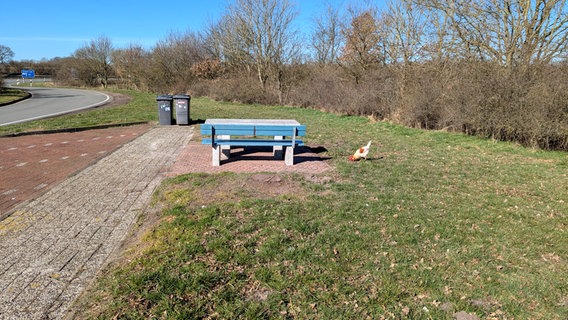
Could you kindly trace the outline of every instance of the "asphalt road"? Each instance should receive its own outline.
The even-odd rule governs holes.
[[[103,93],[95,91],[74,89],[50,88],[37,88],[32,87],[24,89],[32,94],[32,97],[14,104],[0,107],[0,126],[18,123],[50,117],[64,114],[94,107],[101,105],[109,101],[110,97]]]

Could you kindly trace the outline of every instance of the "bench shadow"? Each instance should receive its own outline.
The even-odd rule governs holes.
[[[222,160],[221,163],[229,163],[244,160],[274,160],[273,151],[272,147],[238,147],[231,150],[231,158]],[[314,148],[306,147],[296,147],[294,158],[294,163],[297,164],[305,162],[329,160],[331,157],[319,157],[317,154],[328,150],[320,146],[315,149],[319,152],[313,152]],[[284,161],[284,159],[276,161]]]
[[[296,164],[298,163],[314,161],[319,161],[330,160],[332,157],[323,157],[316,155],[324,152],[328,152],[326,148],[321,146],[315,147],[303,146],[305,147],[298,147],[295,153],[294,159]]]
[[[303,147],[308,149],[313,153],[318,154],[329,151],[324,147],[322,146],[312,147],[306,146],[308,147]]]

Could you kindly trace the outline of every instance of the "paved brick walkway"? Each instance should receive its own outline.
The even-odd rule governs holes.
[[[121,243],[135,220],[147,205],[155,188],[162,180],[164,170],[170,167],[178,154],[191,138],[194,127],[184,126],[167,126],[153,129],[75,175],[68,178],[39,197],[22,206],[18,206],[16,211],[0,223],[0,319],[61,319],[72,302],[106,262],[108,257]]]
[[[18,204],[29,199],[35,198],[67,177],[84,168],[111,153],[115,150],[148,130],[150,125],[141,125],[125,126],[73,132],[66,132],[47,134],[24,135],[13,137],[0,137],[0,219]]]

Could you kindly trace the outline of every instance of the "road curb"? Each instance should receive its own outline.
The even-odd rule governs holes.
[[[0,134],[0,138],[13,137],[25,136],[29,135],[50,134],[56,133],[75,132],[79,132],[88,130],[103,129],[136,125],[147,124],[153,123],[149,121],[141,121],[137,122],[131,122],[114,124],[110,124],[86,127],[66,128],[46,130],[31,131],[12,133],[1,135]]]

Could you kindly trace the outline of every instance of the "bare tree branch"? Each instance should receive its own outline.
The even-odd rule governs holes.
[[[316,18],[314,22],[315,24],[311,40],[311,45],[314,52],[316,62],[323,64],[334,63],[338,58],[340,47],[343,42],[341,35],[341,24],[338,9],[328,4],[322,16]]]
[[[505,66],[525,66],[531,63],[548,63],[564,55],[568,47],[568,17],[566,5],[566,0],[483,0],[479,1],[459,0],[416,0],[416,2],[428,8],[438,10],[451,20],[453,29],[462,41],[464,51],[483,59],[487,58],[495,61]]]
[[[105,89],[107,86],[109,77],[113,71],[111,58],[113,49],[112,42],[108,37],[100,36],[98,39],[90,41],[90,43],[75,51],[74,57],[82,61],[83,65],[81,68],[85,67],[86,69],[83,74],[91,79],[87,79],[85,80],[98,81]]]

